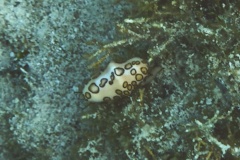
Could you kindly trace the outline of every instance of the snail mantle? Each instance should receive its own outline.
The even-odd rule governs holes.
[[[143,59],[136,57],[129,60],[124,63],[120,63],[110,62],[106,69],[96,78],[95,79],[91,79],[85,86],[83,90],[83,94],[86,100],[90,101],[91,102],[96,102],[109,101],[122,96],[129,96],[134,89],[148,76],[148,65]]]

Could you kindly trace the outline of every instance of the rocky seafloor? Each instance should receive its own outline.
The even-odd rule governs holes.
[[[51,160],[82,159],[161,159],[165,160],[184,159],[240,159],[240,154],[240,42],[240,3],[236,0],[191,1],[179,0],[131,0],[127,1],[107,0],[71,0],[67,1],[61,0],[56,1],[50,0],[1,0],[0,5],[0,139],[0,160],[34,160],[47,159]],[[81,95],[81,91],[87,80],[105,68],[110,61],[119,61],[123,62],[133,57],[140,57],[148,61],[150,68],[158,67],[162,68],[151,82],[143,86],[139,86],[129,97],[123,97],[119,100],[106,103],[92,103],[85,100]]]

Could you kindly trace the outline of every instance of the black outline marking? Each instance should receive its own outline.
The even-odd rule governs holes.
[[[122,68],[118,67],[114,69],[114,71],[115,75],[120,76],[124,74],[125,70]],[[120,74],[119,75],[119,73],[120,73]]]
[[[134,68],[132,69],[131,69],[130,73],[131,75],[135,75],[137,72],[135,68]],[[135,73],[132,73],[133,72]]]
[[[125,70],[126,68],[127,70],[132,68],[132,64],[130,63],[129,63],[124,66]]]
[[[114,95],[113,100],[117,101],[115,100],[120,100],[121,97],[119,96],[115,96]]]
[[[138,81],[142,81],[143,79],[143,75],[141,74],[136,74],[135,78],[137,82]],[[141,76],[141,78],[142,79],[138,80],[139,77],[137,76]]]
[[[99,87],[100,85],[101,88],[105,87],[106,83],[107,85],[108,79],[106,78],[102,78],[100,81]]]
[[[111,72],[110,78],[112,82],[115,78],[114,72]]]
[[[112,85],[113,83],[113,81],[109,81],[109,85]]]
[[[126,82],[125,80],[123,83],[123,88],[126,88],[128,84],[127,80]]]
[[[138,65],[142,62],[139,61],[136,61],[135,64]]]
[[[133,86],[130,84],[128,84],[127,88],[129,91],[133,90]]]
[[[143,74],[146,75],[148,74],[148,68],[146,67],[141,67],[140,69]]]
[[[134,86],[138,85],[137,84],[137,81],[133,81],[130,83]]]
[[[91,99],[91,93],[87,92],[86,91],[84,95],[85,99],[89,100],[87,99]],[[88,96],[89,96],[89,97],[88,98]]]
[[[121,96],[122,94],[122,90],[116,89],[115,92],[116,94]]]
[[[95,84],[97,83],[91,83],[88,88],[88,90],[92,93],[97,94],[95,93],[99,93],[99,87]],[[92,91],[92,89],[90,88],[95,87],[98,89],[96,91]]]
[[[105,102],[107,102],[111,101],[111,98],[109,97],[104,97],[103,100]]]
[[[124,92],[123,90],[123,94],[126,96],[129,96],[130,94],[130,92],[126,90]]]

